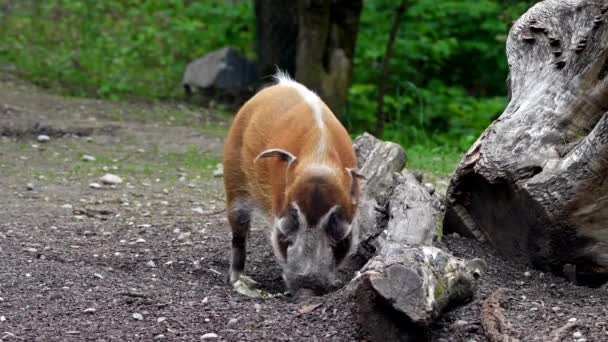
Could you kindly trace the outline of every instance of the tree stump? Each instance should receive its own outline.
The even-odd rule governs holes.
[[[510,70],[508,81],[510,102],[501,116],[483,133],[458,166],[448,189],[444,228],[446,232],[456,232],[487,241],[506,256],[530,261],[537,267],[560,274],[565,269],[572,270],[571,278],[585,284],[598,285],[608,280],[608,130],[608,48],[608,3],[598,0],[579,0],[575,1],[545,0],[535,5],[515,22],[509,33],[506,49]]]

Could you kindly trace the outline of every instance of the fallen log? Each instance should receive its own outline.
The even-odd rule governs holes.
[[[430,246],[439,229],[442,216],[439,200],[407,170],[401,170],[405,162],[405,153],[399,145],[380,141],[367,134],[354,141],[360,164],[360,173],[365,177],[357,222],[361,238],[359,253],[370,259],[346,288],[355,300],[354,313],[361,325],[375,341],[419,341],[424,339],[427,329],[445,310],[471,299],[475,290],[475,280],[483,271],[483,261],[463,261],[438,248]]]
[[[538,268],[563,274],[563,266],[569,263],[570,277],[584,284],[599,285],[608,280],[608,183],[608,64],[608,3],[598,0],[563,1],[546,0],[536,4],[515,22],[509,33],[506,49],[510,70],[508,81],[510,102],[502,114],[481,136],[464,157],[454,174],[448,190],[444,226],[446,233],[455,232],[489,242],[505,256],[531,262]]]

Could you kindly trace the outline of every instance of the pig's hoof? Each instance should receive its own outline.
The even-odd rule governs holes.
[[[256,288],[257,283],[250,278],[241,276],[239,280],[238,280],[232,284],[233,288],[239,293],[248,297],[257,298],[267,298],[272,297],[272,294],[266,292]],[[256,285],[249,284],[252,283]],[[242,279],[246,278],[247,280]],[[249,281],[250,283],[246,282]]]
[[[260,284],[248,276],[241,274],[238,280],[242,282],[246,285],[251,288],[257,288],[259,285]]]

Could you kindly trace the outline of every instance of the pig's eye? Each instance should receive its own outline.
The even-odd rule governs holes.
[[[290,207],[285,215],[281,218],[280,223],[280,232],[286,240],[292,240],[291,237],[296,233],[299,228],[299,219],[297,209]]]
[[[342,240],[345,236],[348,227],[342,219],[339,211],[334,211],[330,216],[327,221],[325,229],[328,235],[333,241],[338,242]]]

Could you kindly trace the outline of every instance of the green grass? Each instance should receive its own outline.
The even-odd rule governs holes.
[[[420,145],[405,146],[408,157],[407,168],[417,170],[439,177],[444,177],[450,175],[455,169],[457,164],[465,153],[452,148],[447,147],[443,145],[438,145],[420,144]]]

